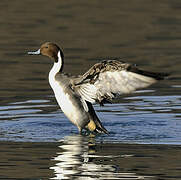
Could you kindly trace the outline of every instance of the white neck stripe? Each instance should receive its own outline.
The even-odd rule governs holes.
[[[62,58],[59,50],[58,55],[58,62],[54,62],[54,64],[50,72],[52,77],[53,76],[54,76],[61,70],[62,66]]]

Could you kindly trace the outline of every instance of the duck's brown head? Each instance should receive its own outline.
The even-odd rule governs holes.
[[[58,62],[58,54],[59,52],[61,57],[63,60],[63,53],[57,44],[51,42],[47,42],[43,44],[42,44],[40,48],[41,49],[36,50],[38,51],[32,52],[28,52],[28,54],[33,55],[44,55],[49,57],[55,61],[53,62]]]

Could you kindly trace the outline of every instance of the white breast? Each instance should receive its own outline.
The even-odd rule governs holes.
[[[81,127],[85,125],[88,121],[88,116],[86,111],[84,110],[88,109],[87,106],[88,105],[84,105],[83,102],[79,101],[74,94],[69,94],[65,90],[64,84],[56,80],[55,77],[57,73],[60,70],[61,62],[58,61],[56,64],[55,62],[50,72],[49,73],[49,83],[53,90],[57,101],[60,107],[64,113],[71,121],[73,123],[79,127]],[[71,91],[69,92],[71,93]],[[83,107],[85,106],[85,108]]]
[[[57,81],[55,79],[49,78],[49,81],[52,88],[54,92],[56,99],[58,103],[61,108],[61,109],[68,118],[72,121],[72,120],[76,120],[79,116],[79,112],[78,112],[76,107],[73,104],[70,98],[70,95],[64,91],[63,87],[61,87]],[[73,122],[74,124],[77,122]]]
[[[60,86],[59,82],[56,81],[55,78],[52,77],[50,73],[49,75],[49,81],[51,86],[53,90],[57,101],[61,109],[67,117],[71,122],[79,127],[86,123],[87,115],[87,113],[82,106],[81,108],[79,103],[78,102],[75,106],[75,99],[73,100],[73,96],[72,96],[65,92],[63,87]],[[73,105],[72,99],[74,102],[74,104]]]

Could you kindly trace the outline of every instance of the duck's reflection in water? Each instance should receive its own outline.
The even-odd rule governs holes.
[[[93,138],[84,137],[79,135],[74,135],[76,136],[66,136],[62,142],[62,145],[58,146],[60,147],[60,152],[57,153],[57,157],[54,157],[53,160],[57,161],[57,162],[54,167],[49,168],[54,170],[55,177],[51,178],[52,179],[59,179],[57,180],[67,179],[86,180],[107,179],[111,180],[116,179],[124,179],[128,180],[143,179],[149,179],[152,177],[138,176],[134,173],[122,173],[118,172],[118,168],[113,164],[114,165],[103,164],[105,159],[111,161],[112,158],[115,158],[115,156],[104,156],[96,155],[95,146],[95,139]],[[100,160],[98,162],[96,165],[96,158]]]

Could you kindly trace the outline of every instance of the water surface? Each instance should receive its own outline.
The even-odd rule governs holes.
[[[150,0],[145,1],[141,0],[127,1],[119,0],[107,1],[85,1],[81,0],[75,1],[71,0],[67,1],[46,0],[2,1],[0,3],[0,40],[0,62],[1,72],[0,79],[1,83],[0,90],[0,147],[2,160],[0,171],[0,179],[43,179],[63,177],[59,170],[66,168],[61,158],[65,153],[64,144],[72,148],[72,142],[78,142],[73,146],[78,146],[78,156],[72,158],[79,164],[74,168],[73,159],[69,165],[71,170],[75,168],[75,174],[71,171],[67,178],[81,178],[85,177],[105,179],[105,171],[115,179],[120,179],[123,174],[128,179],[145,178],[154,179],[179,179],[180,164],[181,124],[181,85],[180,81],[181,33],[181,3],[177,0],[154,1]],[[122,96],[115,104],[109,104],[102,107],[95,105],[96,111],[101,120],[110,133],[109,136],[103,135],[95,138],[93,157],[89,154],[90,145],[88,139],[72,139],[78,131],[66,118],[57,105],[53,93],[49,86],[47,78],[52,63],[48,58],[39,56],[28,56],[27,51],[37,50],[44,41],[52,41],[58,43],[63,49],[65,56],[65,71],[75,75],[83,73],[96,63],[104,59],[120,59],[129,63],[138,64],[140,68],[152,71],[172,73],[169,79],[158,83],[148,88],[129,95]],[[93,177],[90,165],[96,171]],[[85,170],[89,168],[91,172]]]
[[[153,180],[167,180],[180,179],[180,163],[179,159],[181,155],[181,147],[172,145],[149,145],[106,143],[98,144],[94,138],[86,138],[78,135],[66,136],[59,142],[50,142],[42,143],[34,142],[30,143],[24,142],[23,143],[17,142],[1,142],[0,150],[1,154],[0,169],[0,179],[5,180],[19,180],[21,179],[26,180],[55,179],[79,179],[77,180],[88,179],[93,180],[98,179],[121,180],[119,179],[130,180],[136,180],[140,179]]]

